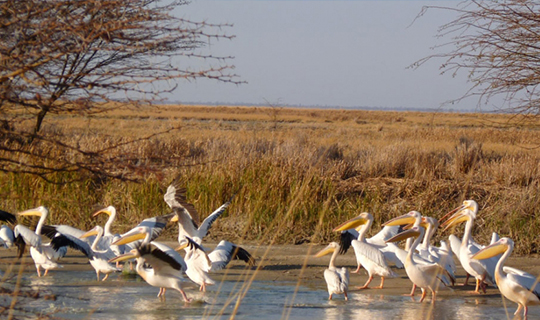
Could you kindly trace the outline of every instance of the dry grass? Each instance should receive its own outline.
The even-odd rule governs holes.
[[[87,229],[95,224],[89,214],[99,206],[115,205],[121,215],[115,231],[122,232],[145,217],[167,213],[167,209],[162,199],[163,191],[175,176],[181,176],[188,190],[188,198],[204,216],[225,202],[233,193],[238,192],[225,217],[218,220],[212,233],[213,238],[225,237],[235,241],[242,239],[269,241],[261,235],[273,234],[277,243],[325,242],[337,236],[330,231],[333,227],[362,211],[370,211],[376,218],[376,226],[389,218],[414,209],[426,215],[439,217],[466,199],[476,199],[481,208],[474,232],[479,241],[486,242],[493,230],[516,241],[518,253],[538,253],[540,249],[539,184],[539,124],[534,119],[513,124],[508,115],[457,114],[300,109],[249,107],[161,106],[157,109],[144,108],[126,109],[90,117],[75,116],[50,118],[44,128],[65,135],[70,142],[91,149],[130,137],[144,136],[175,126],[182,126],[179,131],[138,144],[124,146],[143,162],[157,154],[170,156],[172,166],[165,172],[148,174],[142,184],[97,180],[90,177],[70,185],[51,185],[37,178],[24,175],[0,174],[0,204],[4,210],[16,211],[44,204],[51,208],[50,224],[64,223]],[[325,228],[315,233],[320,220]]]

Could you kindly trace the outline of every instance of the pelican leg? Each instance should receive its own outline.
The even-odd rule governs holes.
[[[206,283],[203,282],[203,283],[200,288],[200,291],[205,292],[206,292]]]
[[[521,310],[523,306],[520,304],[518,304],[518,308],[516,310],[514,314],[515,315],[519,314],[519,313]]]
[[[409,295],[412,297],[414,296],[416,288],[417,288],[416,284],[413,284],[411,292]]]
[[[344,293],[345,300],[347,301],[348,300],[348,296],[346,290]]]
[[[371,274],[365,284],[361,287],[358,287],[358,289],[364,289],[369,288],[368,286],[371,281],[373,280],[373,276]]]
[[[45,269],[45,271],[43,275],[44,276],[46,276],[47,275],[49,270],[47,269]]]
[[[424,298],[425,299],[427,292],[424,288],[421,288],[422,293],[421,298],[419,301],[419,302],[423,302]]]
[[[181,289],[176,289],[181,293],[183,300],[187,303],[188,303],[192,301],[192,299],[188,298],[185,292]]]
[[[476,279],[476,288],[474,292],[476,293],[480,293],[479,289],[480,287],[480,281],[481,281],[480,279]]]
[[[106,274],[104,278],[101,280],[104,281],[108,278],[109,274]]]
[[[328,300],[332,300],[332,293],[330,293],[329,296]]]
[[[96,271],[97,279],[97,281],[100,281],[100,272],[98,271]]]
[[[432,299],[431,303],[434,304],[436,299],[436,292],[434,290],[430,290],[432,291]]]
[[[163,293],[163,289],[165,288],[160,287],[159,293],[158,293],[157,297],[161,297]]]
[[[356,270],[351,272],[352,273],[359,273],[360,269],[361,269],[362,265],[359,263]]]
[[[464,286],[468,285],[469,277],[470,279],[470,273],[469,275],[467,272],[465,281],[463,285]]]
[[[524,309],[524,319],[527,319],[528,309],[528,308],[525,304]]]
[[[375,289],[382,289],[384,285],[384,277],[381,277],[381,281],[380,286],[376,287],[373,288]]]
[[[40,267],[41,266],[37,265],[36,266],[38,277],[41,277]]]

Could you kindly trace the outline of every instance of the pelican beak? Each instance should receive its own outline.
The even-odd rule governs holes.
[[[314,255],[316,257],[321,257],[328,254],[333,253],[335,250],[336,249],[330,246],[328,246],[326,247]]]
[[[419,232],[418,228],[414,228],[402,232],[391,238],[385,241],[388,243],[389,242],[396,242],[407,239],[411,237],[418,237],[420,234],[420,230]]]
[[[138,230],[134,230],[133,232],[129,232],[117,240],[112,243],[112,245],[125,245],[125,244],[144,239],[147,235],[144,233],[139,232]]]
[[[109,263],[118,262],[124,261],[136,258],[138,257],[134,254],[130,252],[129,253],[123,254],[111,259],[108,261]]]
[[[178,222],[178,215],[177,214],[173,216],[170,220],[170,222]]]
[[[460,223],[467,221],[469,218],[468,216],[462,214],[460,209],[460,211],[457,212],[447,220],[445,222],[440,225],[445,227],[443,230],[443,232],[450,228],[451,227],[459,224]]]
[[[362,225],[367,224],[368,220],[360,216],[359,216],[345,222],[339,226],[333,229],[333,231],[342,231],[350,229],[355,229]]]
[[[79,237],[81,239],[87,238],[91,236],[94,236],[98,234],[97,230],[95,228],[87,232]]]
[[[426,218],[424,217],[422,217],[421,220],[420,226],[425,228],[426,229],[428,228],[429,224]]]
[[[406,214],[392,219],[384,223],[382,226],[397,226],[401,225],[414,224],[416,220],[415,218],[408,214]]]
[[[505,252],[508,248],[509,247],[505,244],[500,243],[500,240],[479,251],[470,258],[474,259],[481,260],[490,258],[496,256]]]
[[[33,208],[35,209],[31,209],[21,212],[18,213],[19,216],[42,216],[42,212],[38,210],[36,209],[38,208]]]
[[[187,241],[185,242],[175,249],[175,251],[180,251],[186,248],[187,246],[188,248],[189,242]]]
[[[95,217],[98,216],[100,214],[104,213],[110,216],[111,214],[111,213],[107,208],[103,208],[105,209],[102,209],[96,212],[91,216]]]
[[[462,210],[466,208],[464,207],[466,206],[462,205],[452,210],[446,214],[441,218],[439,219],[439,223],[440,223],[449,216],[453,217],[456,213],[461,211]]]

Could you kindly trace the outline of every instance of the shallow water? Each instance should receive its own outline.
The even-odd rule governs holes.
[[[234,316],[238,319],[417,319],[512,319],[516,305],[507,301],[508,312],[499,296],[489,296],[440,298],[433,309],[430,303],[413,302],[409,296],[384,295],[382,291],[369,290],[360,292],[356,291],[349,294],[350,301],[344,301],[343,296],[337,296],[331,301],[327,301],[327,291],[301,286],[291,282],[253,281],[247,292],[243,282],[223,281],[212,287],[204,294],[191,284],[186,287],[186,294],[195,301],[190,304],[184,304],[179,293],[168,289],[165,300],[157,298],[158,289],[148,285],[138,277],[125,277],[114,275],[106,282],[97,282],[93,271],[69,272],[56,271],[43,278],[28,273],[23,276],[23,283],[44,293],[56,294],[56,301],[52,301],[40,299],[28,301],[27,307],[62,318],[73,319],[151,319],[159,320],[178,319],[228,319]],[[529,319],[540,319],[540,307],[532,306],[529,311]],[[235,312],[235,304],[241,300],[239,306]],[[238,298],[245,292],[243,299]]]

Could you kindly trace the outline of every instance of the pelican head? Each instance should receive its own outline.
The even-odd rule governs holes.
[[[18,213],[19,216],[40,216],[38,217],[46,216],[48,213],[48,209],[44,206],[39,206],[39,207],[21,212]]]
[[[464,200],[463,204],[452,210],[439,219],[439,222],[441,222],[449,216],[451,216],[450,217],[447,221],[458,215],[464,210],[468,210],[472,212],[471,216],[474,220],[478,211],[478,205],[476,201],[472,200]]]
[[[342,231],[350,229],[358,229],[363,225],[369,222],[369,221],[373,221],[373,217],[370,213],[366,212],[362,212],[361,214],[356,217],[345,222],[339,226],[334,229],[333,231]]]
[[[321,257],[328,254],[332,253],[337,250],[339,250],[339,244],[336,242],[331,242],[329,245],[314,255],[316,257]]]
[[[416,226],[402,232],[387,240],[386,239],[387,244],[389,242],[396,242],[407,239],[412,237],[417,238],[422,235],[423,231],[421,228]]]
[[[509,249],[509,247],[513,247],[514,243],[512,239],[504,237],[494,243],[482,249],[472,256],[472,259],[482,260],[484,259],[488,259],[503,253]]]
[[[103,233],[103,229],[102,227],[98,225],[89,231],[79,237],[81,239],[87,238],[91,236],[95,236],[101,233],[102,235]]]
[[[106,214],[110,216],[116,215],[116,210],[114,206],[108,206],[108,207],[101,209],[94,213],[92,216],[95,217],[101,214]]]
[[[413,224],[419,219],[421,219],[421,214],[417,211],[410,211],[409,213],[399,216],[390,220],[383,224],[383,226],[395,226],[402,225]]]
[[[143,240],[151,231],[149,227],[145,227],[141,226],[142,227],[137,227],[124,234],[118,239],[111,244],[114,245],[122,245],[136,241],[141,240]]]
[[[453,210],[444,216],[441,220],[452,213],[453,213],[448,220],[444,221],[440,226],[445,226],[444,231],[451,227],[463,222],[470,220],[474,220],[476,217],[477,207],[477,203],[473,200],[466,200],[461,206]]]

